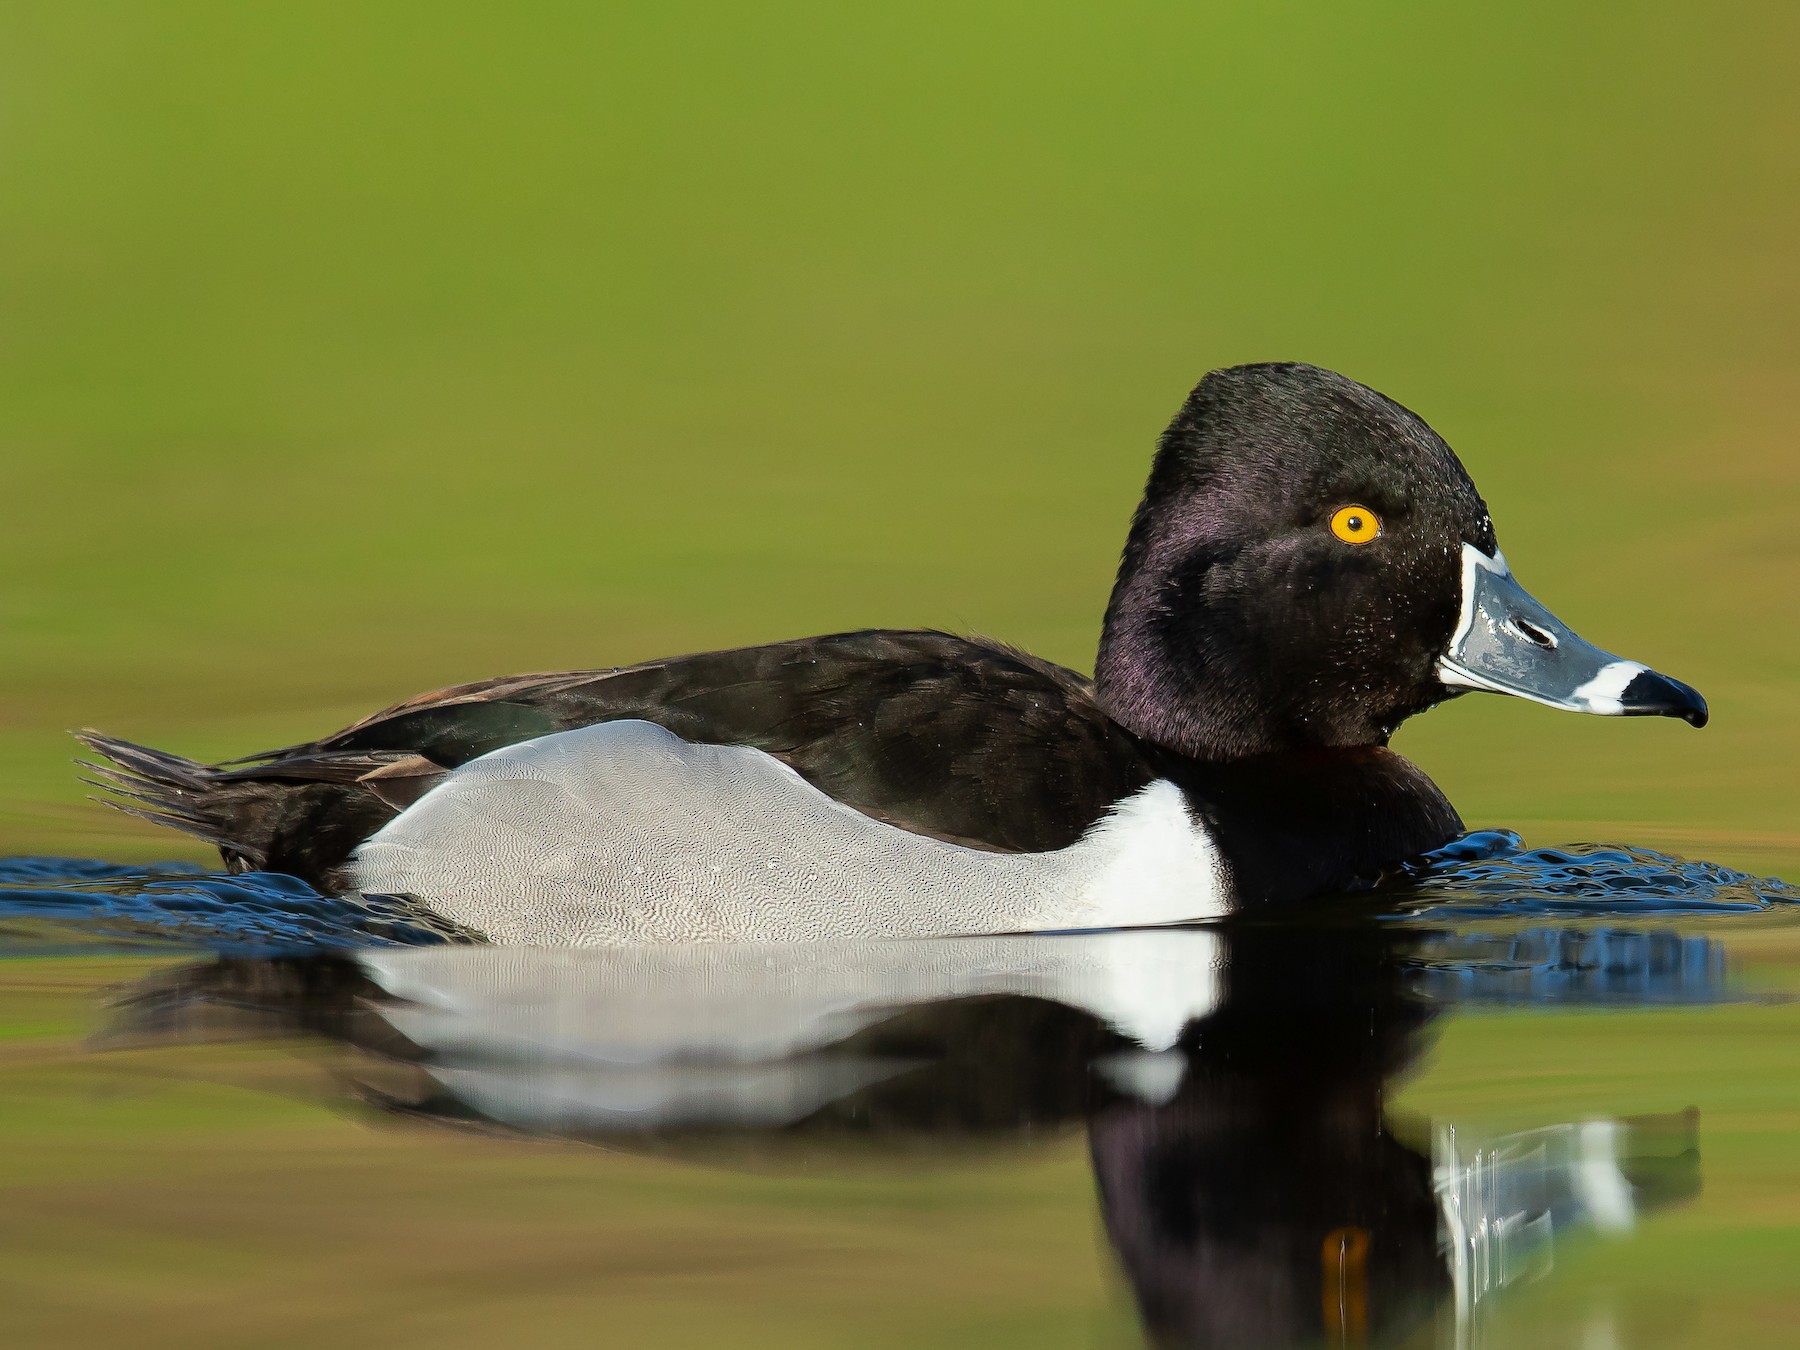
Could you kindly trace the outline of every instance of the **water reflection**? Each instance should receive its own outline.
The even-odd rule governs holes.
[[[707,1156],[722,1143],[801,1151],[825,1137],[877,1147],[911,1136],[939,1149],[1085,1128],[1105,1232],[1150,1339],[1171,1347],[1387,1343],[1440,1316],[1448,1340],[1468,1340],[1495,1293],[1551,1268],[1558,1244],[1584,1229],[1615,1231],[1698,1190],[1697,1121],[1690,1115],[1569,1123],[1500,1138],[1474,1138],[1459,1122],[1395,1119],[1385,1107],[1394,1083],[1419,1057],[1443,1008],[1462,1000],[1565,1002],[1726,998],[1724,962],[1709,939],[1620,930],[1453,937],[1370,922],[925,941],[554,951],[454,945],[196,964],[136,988],[119,1007],[118,1036],[306,1030],[343,1048],[342,1080],[364,1100],[405,1115]]]
[[[1509,1286],[1550,1273],[1557,1235],[1585,1225],[1615,1235],[1631,1231],[1641,1214],[1699,1194],[1698,1113],[1692,1109],[1676,1113],[1564,1124],[1473,1142],[1459,1139],[1453,1124],[1439,1124],[1434,1138],[1434,1182],[1443,1222],[1442,1244],[1452,1278],[1458,1343],[1467,1343],[1484,1301]]]

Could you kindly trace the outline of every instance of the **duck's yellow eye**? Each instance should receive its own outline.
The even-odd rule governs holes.
[[[1353,544],[1363,544],[1373,541],[1381,532],[1381,523],[1376,514],[1367,508],[1359,505],[1349,505],[1340,508],[1333,513],[1329,522],[1332,533],[1340,540]]]

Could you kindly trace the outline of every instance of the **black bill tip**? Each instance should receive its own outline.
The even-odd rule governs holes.
[[[1709,719],[1708,707],[1702,695],[1692,687],[1647,669],[1638,674],[1625,688],[1619,699],[1624,716],[1655,715],[1681,718],[1696,728],[1704,727]]]

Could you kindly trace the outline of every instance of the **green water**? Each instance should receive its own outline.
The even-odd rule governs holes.
[[[1708,730],[1561,716],[1511,700],[1463,698],[1400,733],[1472,824],[1517,826],[1534,843],[1613,838],[1800,878],[1791,766],[1800,743],[1796,418],[1797,12],[1779,3],[1586,11],[1536,2],[1465,16],[1435,6],[1037,5],[532,6],[12,2],[0,19],[0,853],[200,859],[185,842],[90,807],[69,766],[68,727],[89,725],[210,758],[316,735],[417,690],[514,670],[588,666],[871,624],[977,629],[1084,668],[1153,438],[1204,370],[1241,360],[1296,357],[1343,370],[1418,409],[1466,459],[1521,580],[1588,638],[1698,685],[1715,710]],[[0,1322],[15,1345],[1131,1344],[1138,1318],[1104,1241],[1080,1131],[983,1150],[735,1167],[452,1129],[351,1105],[324,1049],[242,1043],[91,1049],[106,991],[178,958],[90,955],[0,961]],[[1620,1238],[1569,1242],[1552,1274],[1493,1305],[1491,1345],[1789,1345],[1800,1322],[1800,1200],[1792,931],[1755,918],[1707,921],[1763,1002],[1622,1011],[1453,1011],[1393,1095],[1394,1116],[1482,1131],[1699,1108],[1703,1191]]]
[[[1189,1111],[1118,1101],[1082,1122],[1047,1095],[1056,1051],[1039,1042],[1040,1068],[1014,1076],[1007,1037],[988,1027],[961,1077],[907,1068],[886,1096],[855,1093],[805,1126],[673,1125],[648,1135],[642,1100],[608,1128],[505,1124],[434,1095],[416,1067],[503,1063],[446,1049],[403,1020],[410,1041],[299,1034],[291,1021],[245,1019],[256,1000],[243,981],[203,1019],[134,1021],[120,999],[210,966],[191,957],[71,956],[7,961],[0,1054],[0,1149],[11,1344],[152,1346],[517,1344],[972,1345],[1124,1346],[1144,1343],[1134,1281],[1149,1271],[1111,1154],[1142,1127],[1182,1141],[1201,1171],[1235,1157],[1257,1177],[1252,1226],[1266,1235],[1330,1228],[1336,1177],[1355,1195],[1383,1185],[1358,1137],[1379,1127],[1414,1174],[1442,1163],[1446,1128],[1468,1152],[1548,1127],[1646,1119],[1684,1121],[1678,1172],[1616,1232],[1558,1214],[1554,1232],[1459,1318],[1435,1217],[1412,1239],[1438,1271],[1418,1314],[1370,1343],[1422,1346],[1777,1346],[1791,1344],[1800,1115],[1800,926],[1755,916],[1678,926],[1728,952],[1727,1003],[1708,1006],[1492,1006],[1443,1011],[1375,1078],[1357,1067],[1381,1017],[1364,1002],[1310,1004],[1304,984],[1237,991],[1200,1031],[1189,1061],[1213,1074]],[[1258,1059],[1259,1028],[1219,1020],[1246,998],[1307,1007],[1272,1061]],[[1255,1117],[1263,1083],[1317,1052],[1288,1110]],[[1253,1320],[1238,1337],[1167,1344],[1357,1344],[1277,1334]],[[1355,1301],[1373,1331],[1388,1331],[1398,1303],[1379,1286]],[[1299,1291],[1268,1306],[1316,1319],[1318,1285],[1302,1260]],[[1395,1240],[1401,1212],[1365,1203],[1356,1215],[1378,1241]],[[1146,1196],[1180,1194],[1179,1174],[1163,1163]],[[1243,1219],[1203,1220],[1230,1252]],[[1031,1107],[1011,1106],[1004,1082],[1030,1083]],[[1176,1267],[1177,1283],[1207,1279],[1206,1266]],[[920,1031],[896,1033],[920,1066]],[[493,1017],[460,994],[458,1018]]]

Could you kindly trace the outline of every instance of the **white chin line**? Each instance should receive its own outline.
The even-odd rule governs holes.
[[[1648,668],[1635,661],[1616,659],[1603,666],[1596,675],[1576,688],[1564,699],[1555,699],[1493,680],[1458,665],[1449,655],[1439,658],[1436,670],[1440,682],[1450,687],[1494,692],[1520,698],[1558,709],[1610,716],[1622,715],[1625,711],[1622,699],[1625,689]]]

